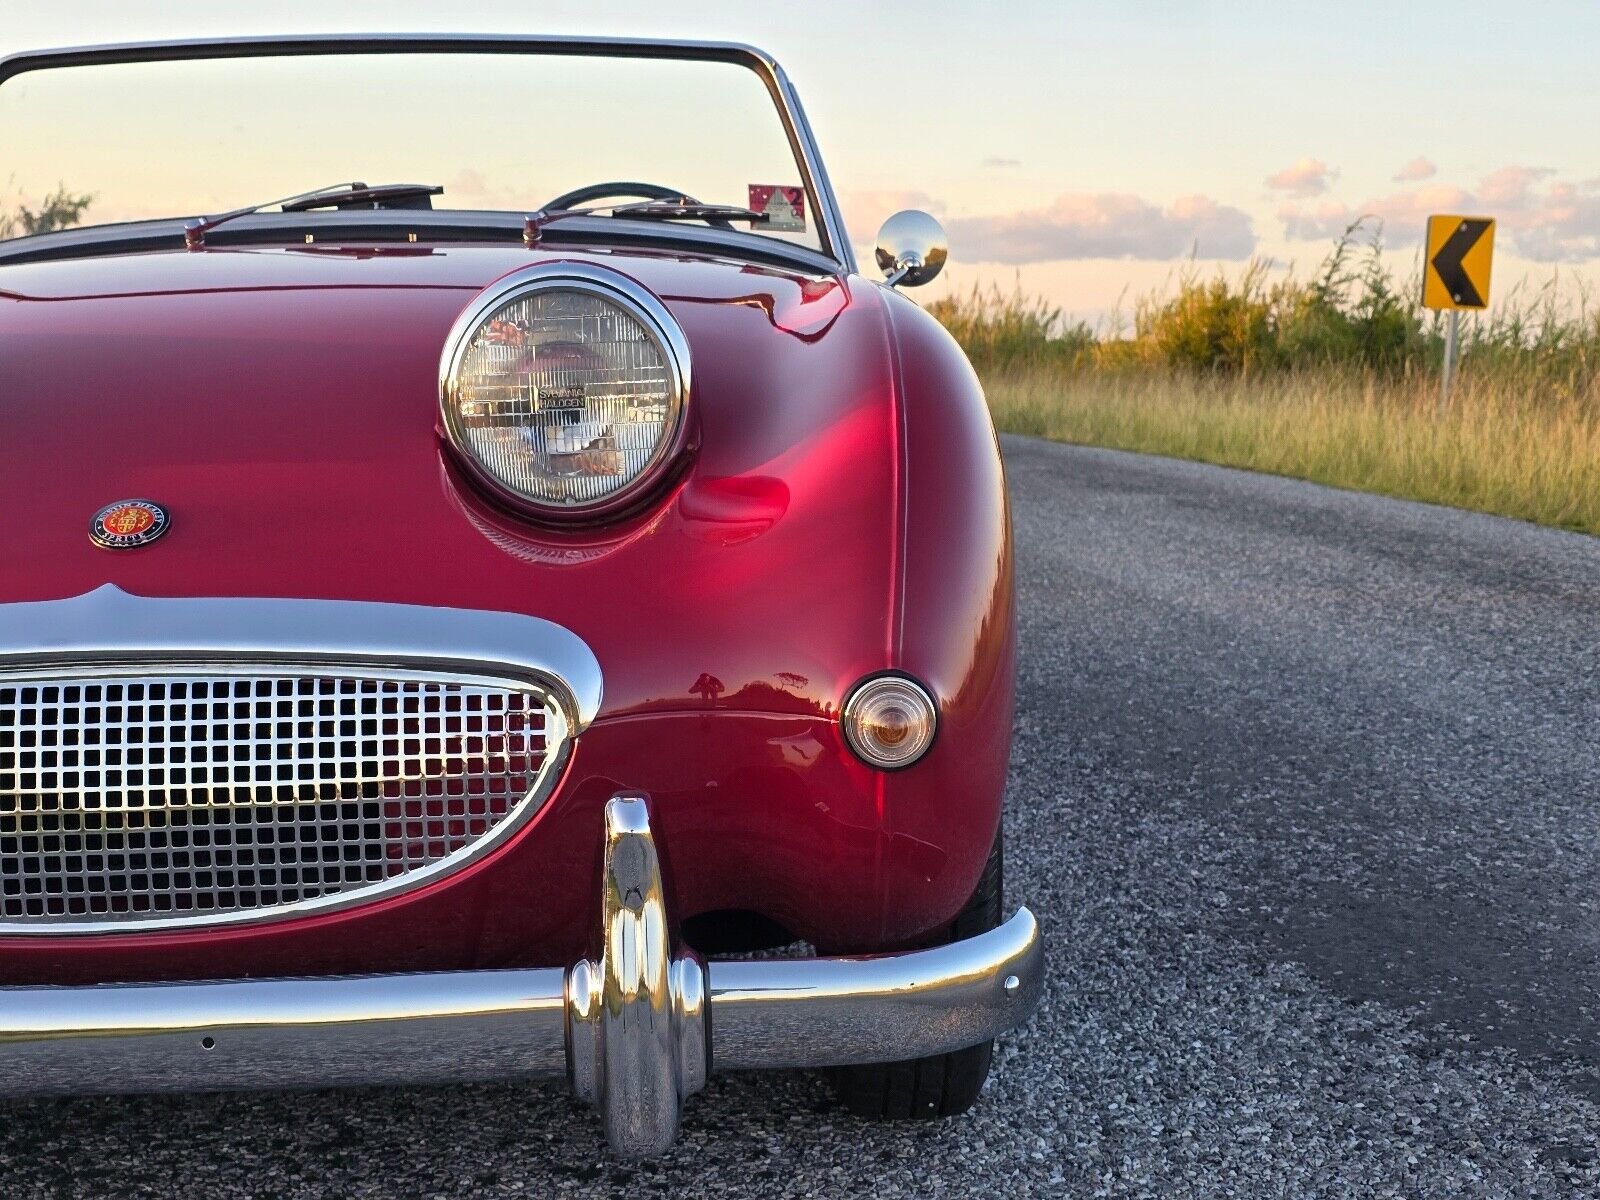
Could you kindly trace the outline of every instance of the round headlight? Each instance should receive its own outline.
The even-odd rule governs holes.
[[[681,444],[685,426],[688,356],[683,334],[657,298],[629,279],[579,264],[561,264],[559,271],[538,267],[503,281],[465,311],[450,336],[440,370],[443,424],[452,442],[489,481],[526,506],[551,514],[593,514],[617,509],[651,481]]]
[[[932,744],[937,722],[936,706],[928,692],[917,682],[905,676],[885,675],[866,680],[852,692],[843,709],[842,723],[848,744],[858,757],[871,766],[886,770],[909,766],[922,757]]]

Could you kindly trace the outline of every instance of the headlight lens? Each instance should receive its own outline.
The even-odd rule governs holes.
[[[686,348],[665,310],[640,288],[636,295],[617,285],[571,278],[536,278],[510,285],[469,311],[447,349],[442,383],[445,426],[452,439],[492,481],[532,507],[554,513],[587,513],[614,508],[642,486],[675,447],[683,424]]]
[[[932,744],[937,722],[936,706],[928,692],[914,680],[903,676],[885,675],[866,680],[852,692],[844,707],[842,721],[847,741],[857,756],[870,765],[885,770],[909,766],[922,757]]]

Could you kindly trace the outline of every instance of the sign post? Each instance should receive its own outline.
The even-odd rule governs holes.
[[[1444,355],[1441,377],[1441,389],[1439,406],[1441,410],[1447,407],[1458,355],[1459,333],[1459,309],[1451,309],[1448,314]]]
[[[1439,405],[1441,413],[1447,405],[1459,351],[1459,314],[1462,309],[1481,310],[1488,305],[1495,221],[1491,218],[1435,215],[1428,218],[1424,271],[1423,306],[1449,312]]]

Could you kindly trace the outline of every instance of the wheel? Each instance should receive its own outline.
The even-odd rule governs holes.
[[[994,1041],[935,1056],[890,1063],[852,1065],[836,1069],[832,1079],[840,1102],[856,1116],[874,1120],[932,1119],[962,1114],[975,1103],[990,1069]],[[1002,918],[1003,862],[1002,841],[999,833],[973,896],[949,926],[930,945],[964,939],[997,927]]]

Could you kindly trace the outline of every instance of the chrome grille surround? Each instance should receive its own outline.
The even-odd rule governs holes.
[[[141,599],[109,586],[70,600],[0,605],[0,935],[48,935],[188,929],[308,915],[367,902],[439,880],[504,843],[543,806],[561,775],[572,741],[597,711],[600,691],[599,667],[582,641],[557,625],[514,614],[342,601]]]

